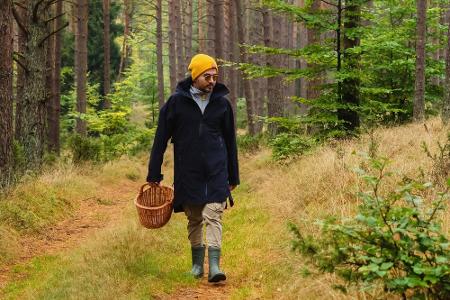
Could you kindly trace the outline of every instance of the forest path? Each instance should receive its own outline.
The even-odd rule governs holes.
[[[205,257],[205,276],[199,280],[194,280],[188,273],[190,269],[190,252],[186,232],[186,219],[183,214],[174,214],[169,224],[158,230],[148,230],[139,226],[135,208],[132,202],[139,189],[142,179],[135,181],[125,176],[129,170],[123,171],[119,165],[120,172],[109,179],[96,175],[92,178],[100,188],[90,190],[88,194],[76,201],[80,203],[70,217],[35,236],[24,236],[22,241],[23,249],[17,262],[0,271],[0,298],[11,299],[77,299],[81,298],[106,299],[116,298],[137,299],[270,299],[280,295],[292,274],[290,249],[284,216],[273,212],[274,207],[269,204],[271,198],[261,197],[257,191],[262,184],[271,180],[276,166],[266,169],[267,152],[256,158],[243,157],[241,165],[241,185],[233,193],[236,206],[224,212],[223,253],[221,260],[221,268],[227,275],[227,281],[216,284],[207,282],[208,264]],[[144,161],[148,159],[144,157],[133,162],[126,162],[128,168],[136,173],[133,179],[144,178],[146,170]],[[171,184],[173,164],[169,152],[163,166],[166,172],[165,184]],[[111,165],[108,172],[114,169]]]
[[[7,285],[10,281],[19,279],[13,271],[14,266],[24,264],[36,257],[44,255],[54,255],[76,247],[91,237],[93,233],[116,223],[122,212],[138,190],[139,184],[129,180],[124,180],[119,183],[112,183],[109,185],[104,185],[92,195],[82,200],[78,209],[68,218],[63,220],[48,228],[43,232],[37,235],[25,235],[20,240],[20,247],[22,251],[14,263],[6,266],[0,270],[0,289]]]

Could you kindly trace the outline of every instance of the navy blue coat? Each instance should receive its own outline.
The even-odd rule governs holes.
[[[174,148],[174,212],[184,211],[182,205],[186,203],[193,204],[202,204],[214,202],[224,202],[230,196],[229,185],[239,185],[239,175],[236,140],[232,108],[226,96],[230,92],[223,84],[217,83],[213,90],[208,104],[203,114],[191,95],[190,88],[193,80],[189,77],[183,81],[179,82],[176,91],[160,110],[158,125],[150,157],[147,182],[158,182],[162,180],[161,167],[168,140],[171,138]]]

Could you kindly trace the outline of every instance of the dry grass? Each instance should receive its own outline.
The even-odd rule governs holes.
[[[291,235],[287,226],[288,221],[298,224],[304,232],[313,234],[319,232],[313,221],[328,215],[351,216],[359,200],[353,195],[362,185],[352,169],[364,163],[360,156],[353,153],[368,152],[371,139],[369,135],[357,140],[331,143],[287,166],[281,166],[271,161],[269,150],[263,150],[250,157],[241,156],[241,186],[234,192],[236,206],[224,214],[223,268],[229,278],[227,282],[231,299],[367,299],[376,298],[353,291],[346,296],[330,287],[339,280],[335,276],[315,274],[308,277],[302,277],[302,270],[306,265],[302,257],[290,250]],[[183,273],[189,269],[189,247],[185,231],[186,221],[182,214],[176,214],[168,225],[161,230],[153,231],[143,230],[137,226],[134,208],[130,202],[114,228],[98,232],[82,246],[55,257],[39,258],[24,271],[26,279],[7,288],[6,293],[11,299],[61,299],[65,298],[106,299],[144,299],[175,294],[184,287],[195,288],[197,284]],[[395,181],[405,176],[413,178],[418,176],[420,167],[428,178],[432,171],[432,163],[420,147],[424,141],[436,152],[436,141],[445,141],[447,132],[435,119],[426,125],[413,124],[396,128],[382,128],[375,131],[372,145],[378,145],[378,153],[391,159],[390,169],[398,173],[387,185],[392,187]],[[100,192],[102,186],[115,185],[131,178],[141,182],[146,171],[146,156],[133,159],[125,158],[101,167],[61,170],[43,176],[35,183],[30,183],[32,193],[38,191],[33,185],[49,187],[56,193],[70,194],[75,207],[77,199],[86,193]],[[171,153],[169,149],[163,169],[166,176],[165,183],[171,185]],[[444,215],[444,230],[450,230],[450,216]]]
[[[269,162],[269,152],[261,152],[249,162],[243,164],[242,173],[262,208],[270,211],[273,226],[271,234],[278,234],[279,239],[291,239],[286,226],[287,221],[291,221],[299,225],[304,233],[318,234],[318,227],[314,225],[314,221],[330,215],[345,217],[352,215],[358,203],[355,193],[361,184],[353,169],[364,164],[362,158],[354,153],[369,152],[369,144],[375,145],[379,155],[389,158],[392,162],[388,168],[397,174],[386,183],[386,188],[392,188],[396,181],[403,177],[418,178],[421,168],[427,179],[431,179],[432,163],[421,147],[422,142],[426,143],[432,151],[437,151],[437,141],[446,142],[447,130],[436,120],[431,120],[425,124],[412,124],[395,128],[380,128],[371,135],[363,136],[360,140],[334,142],[303,158],[288,166],[279,166]],[[355,293],[345,296],[332,289],[331,285],[338,282],[332,275],[320,275],[304,278],[300,276],[300,270],[306,265],[297,257],[293,257],[286,247],[285,259],[278,258],[280,265],[294,260],[297,265],[297,275],[281,276],[286,281],[279,289],[279,293],[275,293],[277,298],[288,299],[332,299],[359,298],[364,299],[365,295]],[[450,215],[442,216],[445,231],[449,233]],[[274,297],[274,292],[263,288],[270,296]]]

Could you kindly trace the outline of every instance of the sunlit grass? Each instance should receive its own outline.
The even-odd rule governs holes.
[[[352,169],[365,163],[357,153],[369,151],[369,144],[377,146],[379,155],[388,157],[392,162],[390,169],[398,174],[386,183],[386,188],[393,187],[396,181],[405,176],[417,178],[420,168],[429,175],[433,165],[421,148],[421,142],[426,142],[435,151],[437,140],[445,141],[447,131],[436,121],[429,121],[426,126],[413,124],[396,128],[381,128],[375,131],[372,140],[368,134],[358,140],[340,141],[329,144],[287,166],[282,166],[270,160],[270,152],[266,148],[252,156],[241,156],[241,184],[233,194],[236,202],[234,207],[225,211],[224,226],[222,268],[227,273],[230,299],[364,299],[369,297],[352,290],[347,296],[331,288],[339,280],[333,275],[313,274],[307,277],[303,276],[307,263],[301,256],[291,251],[291,236],[287,225],[289,221],[298,224],[303,232],[311,234],[319,233],[314,221],[329,215],[352,216],[359,202],[354,193],[363,186]],[[167,226],[157,230],[146,230],[138,225],[135,209],[130,198],[130,203],[112,228],[99,231],[79,247],[57,255],[39,257],[15,269],[15,280],[9,284],[3,292],[7,299],[150,299],[172,294],[185,287],[195,288],[199,283],[186,274],[190,268],[190,252],[186,229],[186,219],[183,214],[174,214]],[[72,197],[76,198],[81,189],[100,190],[104,187],[132,180],[143,181],[146,170],[146,156],[107,164],[100,169],[86,169],[68,174],[66,180],[61,172],[55,179],[50,175],[41,180],[55,193],[67,187],[70,181],[76,187]],[[171,185],[171,152],[167,151],[167,163],[163,166],[167,185]],[[448,214],[442,216],[445,232],[449,231],[450,218]]]

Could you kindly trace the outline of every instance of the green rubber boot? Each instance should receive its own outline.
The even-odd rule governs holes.
[[[221,253],[221,248],[209,247],[208,250],[209,267],[209,271],[208,282],[217,282],[226,280],[226,276],[225,275],[219,268],[220,257]]]
[[[202,278],[204,273],[204,265],[205,251],[205,247],[203,246],[199,246],[201,247],[193,247],[191,248],[192,254],[192,267],[191,274],[196,278]]]

